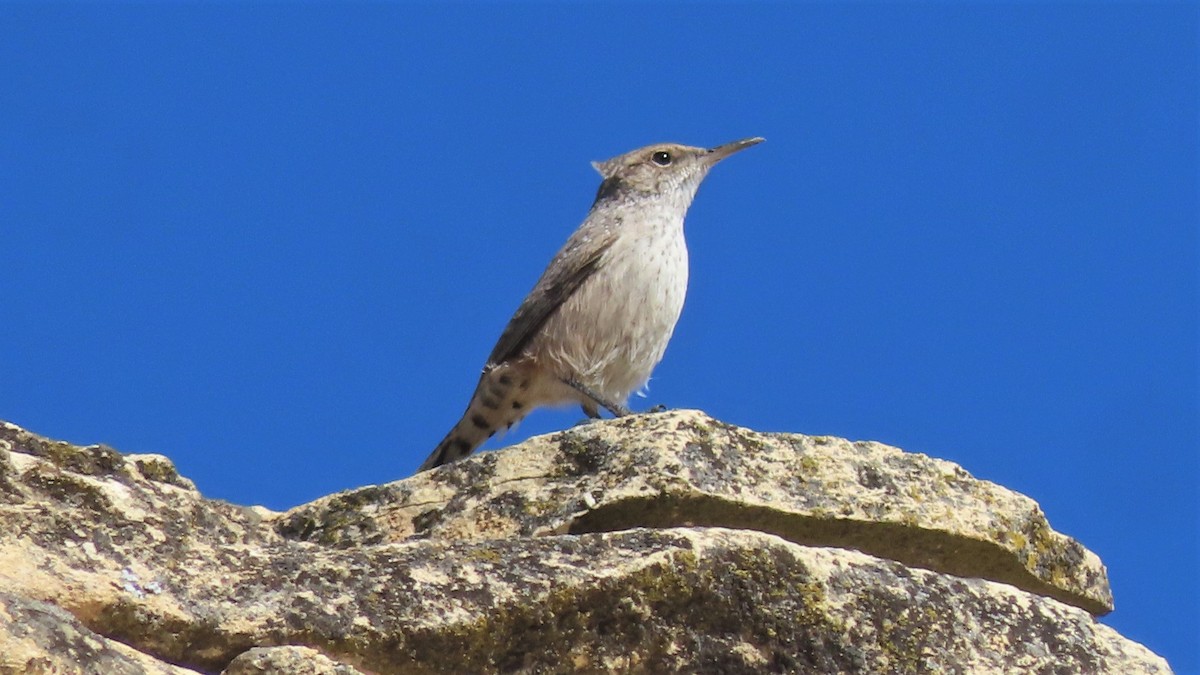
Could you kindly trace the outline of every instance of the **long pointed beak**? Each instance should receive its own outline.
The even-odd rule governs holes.
[[[752,137],[728,143],[712,148],[708,152],[709,163],[713,164],[739,151],[762,142],[766,139],[759,137]]]

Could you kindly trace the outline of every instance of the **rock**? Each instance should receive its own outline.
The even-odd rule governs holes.
[[[312,648],[295,646],[283,646],[281,647],[263,647],[251,649],[236,657],[223,672],[223,675],[259,675],[267,673],[286,673],[290,675],[364,675],[360,670],[334,661]]]
[[[133,675],[145,673],[168,675],[196,675],[195,671],[167,664],[123,644],[96,634],[71,614],[54,605],[29,599],[10,592],[0,592],[0,674],[62,673],[90,672],[111,675]]]
[[[1102,615],[1113,609],[1106,571],[1097,556],[1070,538],[1053,531],[1034,500],[973,477],[957,465],[877,443],[790,434],[763,434],[721,423],[695,411],[674,411],[586,425],[563,433],[535,438],[501,453],[488,453],[395,483],[339,493],[289,511],[279,526],[285,536],[332,546],[351,547],[421,537],[448,541],[610,531],[634,527],[715,526],[770,532],[797,543],[851,548],[925,569],[1001,581]]]
[[[824,438],[759,434],[684,411],[603,422],[533,440],[391,484],[341,493],[281,514],[206,499],[164,458],[50,441],[8,424],[0,426],[0,639],[0,672],[230,673],[683,672],[1019,672],[1168,673],[1165,661],[1094,619],[1112,606],[1103,567],[1091,552],[1051,529],[1033,501],[972,477],[952,464],[882,446]]]

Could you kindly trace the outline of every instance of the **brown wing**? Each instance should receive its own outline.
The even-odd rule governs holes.
[[[518,356],[560,306],[578,290],[601,266],[603,256],[615,238],[615,234],[607,229],[591,229],[585,226],[576,231],[548,266],[539,280],[513,316],[501,335],[488,360],[488,365],[496,365]]]

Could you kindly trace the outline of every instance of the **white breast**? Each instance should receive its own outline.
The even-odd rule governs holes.
[[[576,377],[607,397],[622,402],[647,381],[653,369],[661,360],[683,306],[688,282],[688,261],[682,218],[641,212],[636,227],[626,227],[606,253],[599,269],[560,309],[545,327],[539,351],[563,375]]]

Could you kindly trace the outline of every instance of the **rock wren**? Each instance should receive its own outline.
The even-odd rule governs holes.
[[[594,165],[603,180],[587,217],[549,264],[506,327],[488,359],[465,414],[418,470],[424,471],[465,457],[500,428],[510,427],[536,407],[579,403],[587,416],[598,419],[601,406],[617,417],[630,413],[626,403],[630,394],[645,384],[662,357],[682,309],[688,280],[688,259],[683,230],[685,215],[704,177],[717,162],[764,139],[748,138],[709,149],[672,144],[651,145]]]

